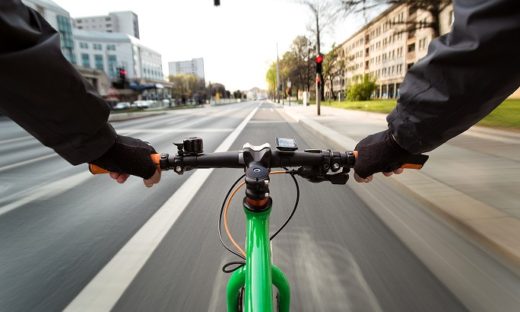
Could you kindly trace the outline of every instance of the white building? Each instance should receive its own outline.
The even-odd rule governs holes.
[[[59,31],[61,42],[61,49],[63,54],[68,61],[74,64],[77,63],[74,47],[72,28],[72,23],[69,12],[64,9],[51,0],[23,0],[24,4],[38,12],[53,28]]]
[[[110,12],[108,15],[87,17],[74,18],[74,23],[75,27],[81,30],[87,30],[112,33],[123,33],[140,39],[138,17],[134,12],[128,11],[123,11],[121,12]]]
[[[125,67],[128,79],[138,80],[142,79],[163,81],[164,79],[161,54],[143,45],[140,40],[132,36],[121,33],[111,33],[73,29],[77,64],[83,67],[103,70],[112,79],[117,78],[117,67]]]
[[[197,58],[190,60],[186,61],[168,62],[169,68],[169,75],[174,76],[181,74],[192,74],[198,77],[203,80],[205,79],[204,67],[204,63],[203,58]]]

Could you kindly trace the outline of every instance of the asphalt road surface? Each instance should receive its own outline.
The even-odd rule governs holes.
[[[9,120],[1,119],[0,128],[0,311],[59,311],[65,309],[100,272],[137,232],[194,173],[178,176],[172,172],[164,172],[161,184],[147,190],[139,179],[133,177],[124,185],[118,185],[105,176],[90,176],[85,166],[72,167],[39,143]],[[326,184],[315,184],[299,179],[301,191],[300,205],[291,223],[273,242],[273,260],[288,276],[292,289],[291,311],[466,311],[465,307],[379,219],[349,187]],[[241,174],[240,170],[221,169],[214,170],[141,268],[131,277],[122,294],[113,299],[113,311],[225,311],[225,284],[229,276],[220,270],[223,264],[235,259],[220,246],[216,230],[220,204],[231,183]],[[173,143],[190,136],[203,137],[205,152],[214,151],[255,108],[261,106],[230,147],[237,151],[244,143],[261,144],[267,142],[274,146],[274,137],[294,137],[301,148],[326,148],[316,137],[288,124],[269,103],[250,102],[224,106],[176,111],[160,116],[115,123],[118,132],[150,141],[159,152],[175,152]],[[289,177],[277,176],[272,178],[271,191],[274,202],[270,228],[276,229],[290,213],[295,196],[294,185]],[[244,216],[237,198],[231,209],[230,222],[233,233],[243,244]]]

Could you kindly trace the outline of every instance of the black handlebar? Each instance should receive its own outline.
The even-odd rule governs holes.
[[[355,158],[353,152],[335,152],[327,150],[316,150],[297,151],[270,151],[270,156],[266,167],[271,168],[300,167],[321,167],[326,171],[330,170],[334,172],[338,171],[342,168],[350,169],[354,166]],[[160,167],[164,170],[173,170],[179,173],[187,170],[205,168],[246,168],[248,165],[244,159],[245,150],[240,151],[228,152],[222,152],[194,155],[171,155],[165,154],[161,155]]]

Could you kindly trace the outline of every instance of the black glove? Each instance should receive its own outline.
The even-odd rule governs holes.
[[[157,169],[155,165],[152,161],[150,155],[156,152],[152,146],[140,140],[135,138],[118,135],[114,144],[108,151],[99,158],[91,162],[91,163],[109,171],[114,172],[125,173],[148,179],[152,177]]]
[[[401,167],[414,154],[411,154],[398,145],[391,135],[390,130],[386,130],[369,136],[360,141],[356,146],[355,149],[358,153],[354,168],[355,172],[362,178],[366,178],[371,175],[378,172],[390,172]]]

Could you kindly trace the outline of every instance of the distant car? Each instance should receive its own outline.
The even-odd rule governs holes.
[[[136,101],[133,102],[132,106],[135,107],[143,109],[150,108],[154,101],[144,100],[140,100]]]
[[[126,102],[121,102],[117,103],[114,107],[115,110],[121,110],[130,108],[130,103]]]

